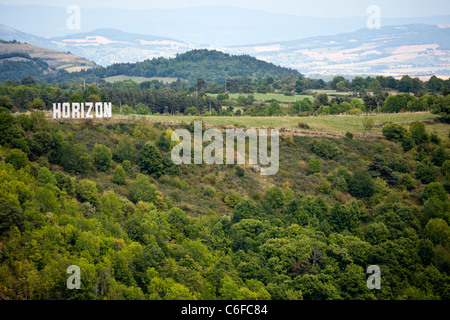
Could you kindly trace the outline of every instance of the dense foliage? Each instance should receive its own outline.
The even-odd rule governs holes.
[[[448,197],[450,183],[449,138],[431,139],[427,130],[416,124],[394,132],[395,142],[385,140],[373,141],[282,136],[280,150],[280,171],[273,177],[262,177],[248,167],[197,165],[172,166],[165,160],[172,147],[169,128],[144,119],[125,123],[110,121],[95,123],[48,122],[39,112],[14,117],[6,108],[1,108],[0,117],[0,299],[349,299],[450,299],[450,204]],[[381,266],[381,290],[368,290],[366,286],[366,267],[373,264]],[[81,290],[68,290],[66,268],[77,264],[81,269]],[[411,148],[405,152],[400,139],[409,133],[412,137]]]

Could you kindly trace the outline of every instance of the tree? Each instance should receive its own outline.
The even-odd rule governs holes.
[[[388,140],[396,142],[402,142],[405,137],[407,133],[407,130],[402,126],[395,123],[389,122],[383,127],[382,132],[383,136]]]
[[[61,163],[67,172],[85,174],[89,172],[93,168],[93,163],[92,159],[87,150],[86,146],[81,144],[77,144],[73,145],[67,141],[63,141],[61,148]]]
[[[135,107],[136,112],[137,114],[146,115],[151,114],[151,112],[150,108],[146,105],[142,103],[138,103]]]
[[[117,165],[114,171],[111,181],[119,185],[125,185],[126,183],[126,173],[121,164]]]
[[[320,140],[315,143],[314,143],[312,151],[318,156],[325,159],[333,159],[337,157],[341,152],[341,150],[337,147],[335,143],[329,140],[325,139],[320,139]]]
[[[197,108],[193,106],[186,108],[184,112],[185,115],[199,115],[199,112]]]
[[[40,98],[35,98],[33,101],[28,104],[29,109],[36,110],[41,110],[45,108],[45,104],[43,100]]]
[[[283,191],[279,188],[275,186],[266,191],[264,195],[264,198],[265,202],[270,206],[268,207],[274,208],[276,209],[281,207],[284,205],[285,197]]]
[[[447,193],[445,189],[441,183],[435,182],[431,182],[425,187],[423,192],[422,195],[422,201],[425,201],[424,202],[429,199],[435,197],[441,200],[442,201],[446,201],[447,197]]]
[[[5,162],[8,163],[12,164],[15,169],[18,170],[25,167],[28,163],[28,156],[21,150],[16,149],[12,149],[5,159]]]
[[[129,192],[131,200],[135,203],[139,201],[149,202],[153,202],[156,198],[156,186],[150,183],[149,177],[143,174],[138,174],[135,180],[130,183]]]
[[[104,145],[95,143],[92,153],[92,158],[95,166],[98,170],[103,171],[103,172],[108,170],[111,166],[112,162],[112,153],[110,149]]]
[[[332,227],[336,232],[341,232],[345,230],[352,232],[357,228],[359,223],[357,211],[351,206],[348,206],[339,204],[335,204],[335,205],[330,212],[330,216],[329,220]]]
[[[423,160],[425,161],[420,162],[416,169],[416,172],[415,177],[420,180],[423,184],[427,184],[436,180],[436,171],[434,167],[428,160],[428,159]]]
[[[358,168],[350,178],[348,184],[350,194],[358,198],[371,197],[375,192],[375,186],[372,178],[367,171]]]
[[[429,141],[429,136],[427,132],[426,131],[425,126],[422,122],[414,121],[410,126],[409,130],[412,138],[417,145],[424,143]]]
[[[21,227],[24,221],[24,217],[22,208],[12,202],[0,197],[0,235],[7,231],[14,226]]]
[[[9,110],[11,110],[14,106],[13,102],[9,96],[5,95],[0,95],[0,108],[5,108]]]
[[[48,184],[51,185],[57,185],[57,182],[55,177],[50,170],[46,167],[41,167],[38,172],[37,180],[41,186],[44,186]]]
[[[76,186],[76,191],[77,197],[80,201],[84,202],[88,202],[92,204],[94,206],[96,206],[98,202],[98,190],[96,184],[92,181],[86,179],[82,179],[84,180],[79,181]]]
[[[168,222],[170,226],[171,234],[173,239],[178,239],[181,237],[179,236],[184,236],[189,223],[189,220],[185,212],[178,208],[172,208],[169,213],[168,218]]]
[[[139,166],[143,171],[153,175],[157,177],[163,173],[163,159],[157,147],[153,144],[147,143],[144,147],[139,153],[138,158],[138,162]]]
[[[256,204],[250,200],[246,199],[247,200],[243,200],[234,207],[233,215],[232,220],[233,223],[236,223],[243,219],[246,219],[259,218],[262,213],[262,208],[261,206]]]
[[[436,245],[440,244],[447,247],[450,243],[450,228],[448,224],[442,219],[438,218],[434,218],[429,220],[424,230],[425,235]]]

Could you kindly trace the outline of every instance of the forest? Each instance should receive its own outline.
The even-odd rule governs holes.
[[[276,176],[264,177],[244,165],[174,165],[170,159],[170,151],[176,143],[170,139],[174,129],[182,127],[192,131],[192,122],[166,126],[140,116],[133,121],[110,120],[73,122],[48,120],[41,111],[11,113],[12,108],[35,110],[46,107],[37,99],[73,99],[113,99],[106,94],[128,94],[140,91],[105,88],[74,91],[31,83],[6,83],[1,86],[0,135],[0,299],[159,299],[357,300],[450,299],[450,221],[448,193],[450,189],[449,135],[436,135],[421,121],[408,124],[386,123],[383,127],[383,139],[369,140],[346,138],[307,137],[283,133],[280,138],[280,170]],[[366,286],[366,269],[371,264],[381,268],[381,289],[369,290]],[[81,290],[68,290],[66,268],[75,264],[81,268]],[[190,99],[208,101],[208,96],[195,94]],[[161,112],[149,103],[153,112]]]

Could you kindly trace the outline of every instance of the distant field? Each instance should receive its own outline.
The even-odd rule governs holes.
[[[139,84],[140,83],[142,82],[155,80],[160,81],[164,83],[171,83],[176,81],[177,79],[176,78],[162,77],[149,77],[151,78],[145,77],[127,76],[123,75],[119,75],[117,76],[113,76],[104,78],[105,81],[109,83],[113,83],[119,81],[127,80],[131,80]]]
[[[313,100],[313,96],[311,95],[303,95],[287,96],[283,94],[267,93],[268,94],[260,93],[254,93],[256,94],[252,94],[256,100],[263,101],[269,101],[273,99],[274,99],[282,103],[294,103],[298,101],[302,100],[306,98]],[[231,100],[232,99],[236,99],[240,96],[246,96],[250,94],[228,94]],[[217,94],[209,94],[207,95],[213,96],[217,96]]]
[[[381,125],[386,122],[390,121],[407,126],[412,122],[417,121],[432,121],[438,116],[430,113],[402,113],[398,114],[389,114],[369,115],[374,121],[375,127],[370,131],[365,131],[363,125],[362,121],[365,116],[349,115],[344,115],[340,116],[336,115],[308,117],[294,117],[290,116],[280,117],[249,117],[245,116],[233,117],[225,117],[215,116],[211,117],[185,116],[155,115],[145,116],[157,122],[174,122],[179,123],[183,122],[188,123],[194,120],[201,120],[207,125],[218,126],[220,127],[231,126],[259,128],[283,128],[287,130],[298,130],[298,123],[301,122],[308,124],[311,129],[301,131],[315,133],[328,133],[332,134],[343,135],[347,132],[351,132],[358,135],[381,136]],[[429,132],[435,132],[442,137],[448,135],[449,129],[448,125],[437,123],[431,123],[426,125]]]

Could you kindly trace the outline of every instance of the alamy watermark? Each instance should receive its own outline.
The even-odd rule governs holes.
[[[75,5],[71,5],[67,8],[66,13],[70,14],[66,21],[66,25],[68,29],[72,30],[77,29],[81,29],[81,10],[79,6]]]
[[[79,266],[75,265],[71,265],[67,268],[66,272],[72,275],[68,277],[66,284],[67,288],[71,290],[74,289],[80,289],[81,287],[81,271]]]
[[[226,164],[246,164],[246,141],[248,141],[248,165],[263,165],[267,167],[260,167],[261,175],[274,175],[278,172],[279,166],[279,131],[276,129],[271,129],[270,140],[270,156],[268,148],[268,129],[258,129],[258,135],[256,129],[226,129],[226,138],[225,149]],[[194,121],[194,130],[193,145],[194,149],[192,162],[192,156],[191,147],[192,143],[191,134],[187,129],[176,129],[172,134],[171,141],[179,141],[180,137],[182,141],[173,147],[171,154],[171,158],[174,164],[203,164],[224,164],[224,154],[223,149],[224,147],[223,134],[220,130],[212,128],[207,130],[203,133],[201,121]],[[212,142],[204,148],[203,148],[203,141]],[[235,158],[235,140],[237,153]]]
[[[381,27],[381,8],[376,5],[372,5],[368,7],[366,11],[369,16],[366,22],[367,28],[370,29],[380,29]]]
[[[380,267],[376,265],[369,265],[367,269],[366,273],[370,275],[367,280],[366,284],[368,289],[372,290],[375,289],[380,289],[381,287],[381,274]]]

